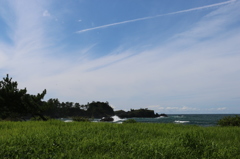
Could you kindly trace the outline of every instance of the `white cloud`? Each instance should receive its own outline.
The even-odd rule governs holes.
[[[8,60],[7,56],[4,51],[0,50],[0,69],[4,66],[6,65],[6,61]]]
[[[179,110],[179,107],[167,107],[164,109],[169,110]]]
[[[43,13],[43,16],[46,17],[50,17],[52,15],[47,11],[49,10],[45,10]]]
[[[198,110],[200,109],[184,106],[180,107],[166,107],[163,109],[168,110],[182,111],[190,111],[188,110],[192,111],[195,110],[193,111]],[[161,108],[162,110],[162,107]]]
[[[150,105],[152,106],[148,106],[148,108],[159,108],[161,106],[157,105]]]
[[[226,107],[218,108],[206,108],[208,109],[203,108],[189,107],[185,106],[169,107],[155,106],[153,107],[149,106],[149,108],[153,109],[157,112],[172,113],[215,113],[220,111],[224,111],[228,109]]]
[[[48,92],[47,97],[52,98],[58,98],[62,101],[70,101],[84,103],[94,100],[104,101],[108,101],[116,107],[122,109],[146,107],[146,105],[156,110],[173,112],[190,112],[205,111],[205,108],[197,108],[202,106],[206,107],[211,104],[236,97],[239,93],[240,88],[239,83],[240,77],[239,73],[240,67],[239,63],[240,59],[239,50],[240,32],[238,27],[228,30],[228,25],[231,25],[233,21],[239,20],[235,18],[231,20],[233,13],[239,15],[239,11],[232,5],[226,6],[222,12],[225,16],[217,16],[222,8],[219,9],[216,14],[211,13],[210,17],[204,18],[195,26],[189,31],[184,32],[173,38],[167,45],[163,45],[144,51],[140,51],[136,54],[138,46],[134,46],[118,53],[113,52],[112,54],[93,60],[89,58],[86,53],[97,44],[78,50],[80,56],[73,60],[67,56],[59,57],[59,55],[52,56],[54,52],[62,53],[60,45],[57,49],[48,49],[51,42],[44,28],[46,27],[40,18],[43,8],[29,3],[33,5],[33,10],[24,10],[21,6],[17,7],[17,25],[12,25],[15,30],[13,38],[14,46],[10,49],[5,45],[0,47],[5,52],[0,52],[0,56],[4,58],[5,63],[0,62],[0,67],[10,70],[9,74],[14,76],[14,80],[19,81],[20,87],[27,87],[30,92],[35,93],[39,92],[46,88]],[[221,106],[217,106],[214,110],[226,110]],[[213,37],[202,41],[201,37]],[[189,106],[180,106],[185,104]],[[239,2],[235,5],[239,6]]]
[[[220,111],[228,109],[225,107],[221,107],[223,108],[217,108],[217,110],[221,110]]]

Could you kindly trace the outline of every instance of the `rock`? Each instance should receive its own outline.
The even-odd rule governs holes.
[[[99,121],[105,121],[110,122],[115,120],[111,117],[104,117]]]
[[[163,113],[158,116],[160,117],[169,117],[165,114]]]

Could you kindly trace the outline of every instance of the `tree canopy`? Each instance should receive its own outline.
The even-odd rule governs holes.
[[[45,109],[44,108],[44,103],[42,100],[44,97],[46,93],[46,88],[43,92],[36,95],[31,95],[27,93],[27,89],[26,88],[22,89],[18,89],[18,84],[16,81],[12,81],[12,78],[9,78],[8,73],[7,76],[1,81],[0,82],[0,118],[4,119],[8,118],[13,119],[19,119],[23,117],[28,115],[35,116],[39,116],[44,120],[46,120],[42,114],[42,113]]]
[[[145,109],[141,108],[142,109],[130,109],[132,110],[125,112],[127,111],[121,110],[115,111],[115,115],[119,116],[121,118],[125,118],[140,117],[149,117],[151,118],[160,116],[156,113],[156,115],[153,110],[148,110],[146,107]]]
[[[32,117],[39,117],[43,120],[48,120],[44,117],[47,116],[52,118],[75,117],[81,117],[96,118],[109,117],[115,115],[117,115],[122,118],[141,117],[156,117],[160,115],[155,114],[153,110],[143,109],[136,109],[138,110],[131,109],[131,111],[126,112],[122,110],[114,112],[113,108],[106,102],[94,101],[85,105],[80,105],[79,103],[67,102],[61,102],[57,99],[52,99],[52,98],[47,101],[42,101],[47,92],[46,89],[36,95],[28,94],[26,88],[22,89],[18,89],[18,83],[10,78],[7,73],[7,75],[0,83],[0,119],[4,119],[17,120]]]

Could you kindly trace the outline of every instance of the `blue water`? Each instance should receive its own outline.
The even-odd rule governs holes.
[[[223,118],[223,117],[230,116],[240,115],[240,114],[171,114],[167,116],[169,117],[148,118],[130,118],[136,120],[137,122],[150,123],[169,123],[182,124],[186,124],[202,126],[206,127],[209,126],[215,126],[217,125],[217,121]],[[128,119],[129,118],[121,119],[117,116],[113,116],[114,120],[113,123],[122,123],[123,121]],[[67,122],[71,122],[72,120],[68,118],[61,118],[60,120]],[[94,122],[96,122],[100,121],[100,119],[94,119]]]
[[[223,117],[230,116],[240,115],[240,114],[170,114],[172,115],[168,115],[168,117],[154,118],[131,118],[134,119],[138,122],[151,123],[168,123],[185,124],[195,125],[204,126],[215,126],[217,125],[217,121],[223,118]],[[122,120],[118,120],[114,122],[122,122]]]

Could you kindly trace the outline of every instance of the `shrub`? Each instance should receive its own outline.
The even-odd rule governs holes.
[[[123,123],[137,123],[137,121],[133,119],[130,119],[123,121]]]
[[[73,121],[82,122],[90,122],[89,118],[76,116],[77,117],[72,117]]]
[[[240,116],[236,115],[237,116],[232,117],[234,116],[228,116],[223,118],[219,120],[218,121],[218,125],[223,126],[240,126]]]
[[[7,117],[9,118],[1,119],[0,117],[0,121],[24,121],[20,118],[14,117]]]
[[[43,121],[43,120],[40,116],[36,116],[29,119],[32,121]],[[52,117],[46,116],[44,116],[45,119],[50,120],[51,118]]]

